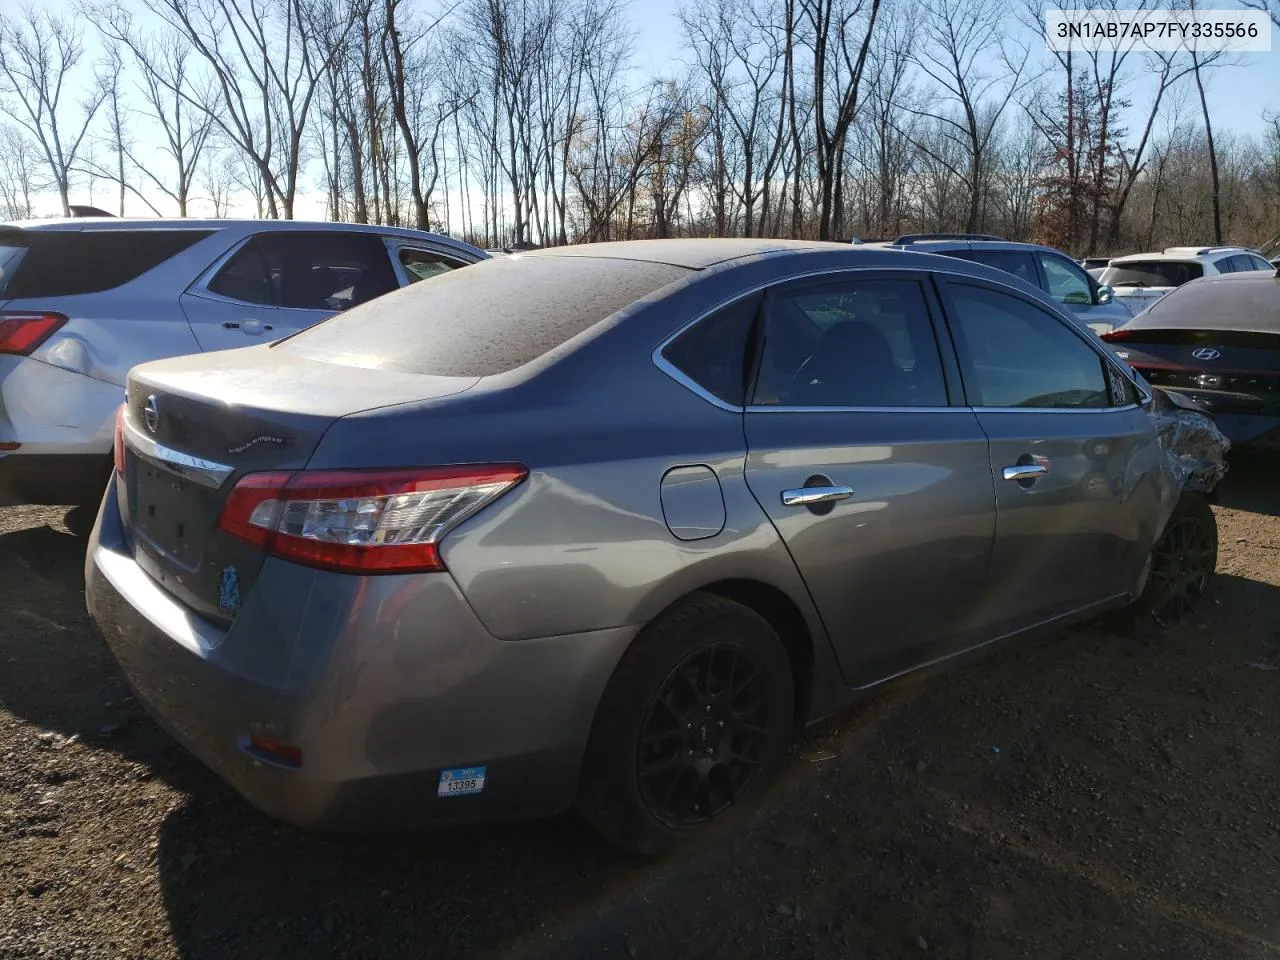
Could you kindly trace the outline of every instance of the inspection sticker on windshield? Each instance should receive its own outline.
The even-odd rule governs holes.
[[[485,782],[486,766],[448,769],[442,771],[439,779],[437,795],[443,797],[477,794],[483,791]]]

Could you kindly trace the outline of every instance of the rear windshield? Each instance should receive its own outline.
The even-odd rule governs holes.
[[[1125,325],[1125,329],[1160,328],[1183,328],[1251,331],[1280,333],[1280,279],[1247,277],[1215,279],[1189,285],[1169,293],[1153,304],[1144,314]]]
[[[590,257],[501,257],[419,282],[335,316],[277,344],[277,348],[315,359],[355,366],[437,376],[482,377],[507,372],[539,358],[595,324],[658,289],[689,274],[687,269],[664,264]]]
[[[5,259],[5,247],[0,247],[0,294],[7,298],[52,297],[101,292],[127,283],[210,235],[212,231],[148,229],[91,231],[27,230],[23,238],[25,249],[20,249],[20,255]]]
[[[1113,287],[1175,287],[1199,278],[1204,274],[1200,263],[1188,263],[1165,261],[1140,261],[1110,266],[1103,278],[1103,282]]]

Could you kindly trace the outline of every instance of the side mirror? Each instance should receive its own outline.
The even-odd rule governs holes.
[[[1110,304],[1113,299],[1113,289],[1107,285],[1099,285],[1095,294],[1095,303],[1101,305]]]

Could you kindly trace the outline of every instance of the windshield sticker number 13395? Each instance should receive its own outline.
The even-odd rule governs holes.
[[[486,767],[454,768],[441,771],[438,785],[437,796],[441,798],[446,797],[477,794],[482,792],[484,788],[486,772]]]

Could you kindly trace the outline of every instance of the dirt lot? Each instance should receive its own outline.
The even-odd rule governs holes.
[[[1213,958],[1280,957],[1280,467],[1237,462],[1220,498],[1221,559],[1214,597],[1201,616],[1158,642],[1137,642],[1091,628],[1023,643],[941,674],[903,683],[805,737],[766,810],[736,836],[681,863],[638,867],[600,844],[571,819],[396,837],[316,837],[275,825],[249,809],[145,718],[88,626],[81,588],[82,543],[66,532],[61,510],[14,507],[0,510],[0,957],[705,957],[790,956],[1017,958],[1124,956]]]

